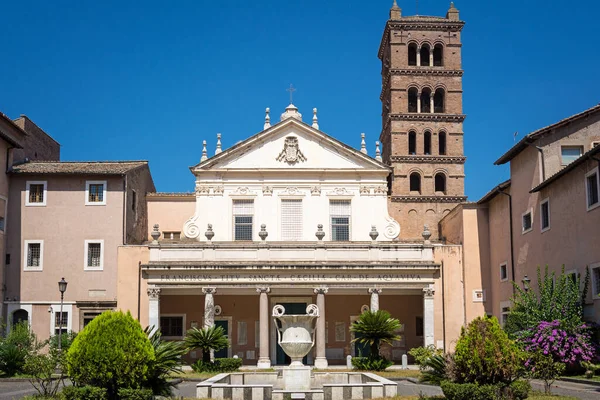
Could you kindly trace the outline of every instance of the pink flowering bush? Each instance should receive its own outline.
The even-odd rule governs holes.
[[[551,322],[541,321],[534,331],[525,348],[526,351],[533,353],[538,351],[545,355],[552,356],[554,361],[563,363],[569,367],[573,367],[578,365],[582,362],[588,362],[595,359],[596,353],[588,327],[584,323],[568,331],[563,328],[560,320],[555,320]],[[525,364],[526,368],[532,366],[533,362],[530,358]]]

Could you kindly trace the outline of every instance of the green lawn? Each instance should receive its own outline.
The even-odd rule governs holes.
[[[537,400],[577,400],[577,398],[565,396],[549,396],[537,393],[533,393],[529,395],[528,399]],[[389,399],[398,400],[432,400],[436,399],[436,400],[440,399],[441,400],[445,398],[443,396],[427,397],[423,398],[418,396],[397,396],[392,398],[384,398],[372,399],[375,400],[391,400]]]
[[[591,378],[587,378],[582,374],[580,375],[576,375],[564,376],[564,378],[569,378],[576,379],[584,381],[591,381],[600,382],[600,376],[595,376]]]

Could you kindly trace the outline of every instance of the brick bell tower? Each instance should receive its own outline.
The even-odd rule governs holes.
[[[381,42],[378,55],[382,62],[382,89],[380,97],[382,104],[382,130],[380,136],[383,148],[383,161],[393,169],[390,185],[389,209],[391,214],[401,225],[400,240],[421,239],[424,225],[428,226],[432,234],[431,239],[438,239],[438,222],[458,204],[465,201],[464,184],[463,120],[462,106],[461,31],[465,23],[459,19],[459,12],[452,2],[445,17],[421,16],[404,16],[394,0]]]

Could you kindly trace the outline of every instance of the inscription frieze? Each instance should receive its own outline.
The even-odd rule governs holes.
[[[316,283],[328,282],[349,283],[382,282],[418,282],[422,280],[421,274],[417,273],[377,273],[359,273],[355,274],[341,273],[295,273],[237,274],[228,273],[220,274],[203,273],[187,274],[163,274],[150,277],[150,279],[159,281],[163,283],[192,283],[196,282],[201,283],[209,282],[214,283]]]

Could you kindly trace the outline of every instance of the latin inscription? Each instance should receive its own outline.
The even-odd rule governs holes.
[[[160,281],[171,282],[207,282],[224,283],[247,282],[253,283],[268,282],[390,282],[417,281],[421,280],[420,274],[166,274],[160,276]]]

